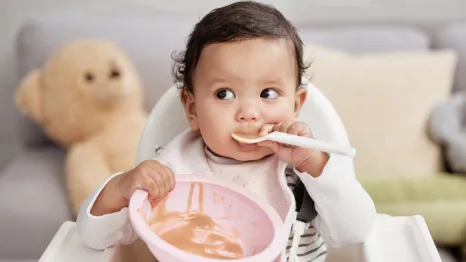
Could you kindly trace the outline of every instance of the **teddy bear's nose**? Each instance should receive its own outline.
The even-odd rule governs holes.
[[[110,77],[112,79],[117,79],[119,78],[121,74],[119,70],[117,69],[112,69],[110,72],[109,78]]]
[[[88,72],[85,74],[85,77],[86,81],[90,83],[91,82],[94,80],[94,75],[92,73]]]

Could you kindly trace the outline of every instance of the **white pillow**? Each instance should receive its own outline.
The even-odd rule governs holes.
[[[391,174],[408,172],[413,175],[422,175],[431,174],[442,170],[441,150],[426,134],[426,121],[433,106],[440,101],[448,97],[451,92],[457,60],[457,54],[450,50],[360,54],[355,55],[314,45],[306,45],[304,52],[305,61],[313,61],[305,76],[311,76],[311,82],[325,94],[336,108],[348,132],[350,142],[357,150],[355,165],[356,169],[364,173]]]

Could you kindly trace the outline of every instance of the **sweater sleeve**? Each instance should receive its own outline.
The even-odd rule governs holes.
[[[316,210],[318,214],[312,223],[322,236],[329,246],[338,246],[364,242],[372,229],[377,217],[377,213],[373,202],[369,195],[362,186],[356,179],[352,159],[347,157],[334,154],[330,154],[330,158],[321,176],[315,178],[306,173],[301,173],[296,170],[294,170],[304,184],[308,193],[314,201]]]
[[[94,249],[103,250],[114,245],[125,245],[130,244],[137,239],[137,234],[134,232],[130,223],[128,208],[126,207],[117,212],[100,216],[95,216],[90,213],[95,201],[103,189],[110,180],[122,173],[116,173],[109,178],[106,182],[92,194],[88,198],[81,206],[76,223],[78,233],[82,242],[86,245]]]

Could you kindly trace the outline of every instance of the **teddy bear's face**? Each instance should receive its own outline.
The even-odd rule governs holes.
[[[119,106],[120,102],[124,101],[138,93],[139,95],[141,89],[137,73],[129,60],[123,52],[117,47],[110,44],[98,41],[81,41],[66,46],[53,57],[49,61],[45,66],[43,71],[44,75],[45,85],[50,95],[65,96],[70,97],[68,102],[74,103],[76,98],[80,98],[79,106],[95,106],[103,108]]]
[[[142,88],[138,74],[126,54],[117,46],[111,43],[98,40],[79,40],[67,44],[52,55],[43,68],[30,74],[24,81],[17,96],[17,104],[37,121],[41,124],[49,136],[63,144],[68,145],[74,142],[85,138],[105,127],[106,123],[114,118],[129,113],[133,110],[142,106]]]

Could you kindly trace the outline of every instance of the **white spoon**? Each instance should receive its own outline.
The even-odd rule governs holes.
[[[267,140],[269,140],[285,144],[311,149],[329,153],[333,153],[342,155],[354,158],[356,153],[355,149],[351,147],[332,144],[327,142],[313,139],[312,138],[302,137],[281,132],[273,132],[263,136],[252,136],[232,133],[232,137],[239,142],[247,144],[252,144],[261,142]]]

